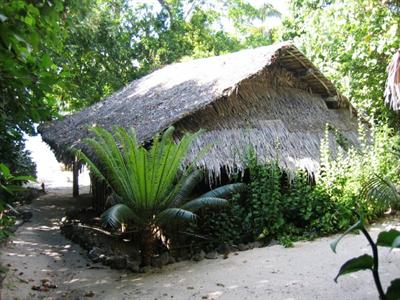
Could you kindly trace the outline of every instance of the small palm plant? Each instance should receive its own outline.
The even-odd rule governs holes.
[[[139,229],[142,238],[141,242],[142,262],[145,265],[149,264],[153,253],[156,234],[166,225],[175,220],[195,221],[196,217],[195,211],[203,207],[227,205],[227,200],[223,199],[230,194],[244,190],[245,186],[241,183],[230,184],[220,187],[194,199],[189,198],[194,188],[203,179],[203,174],[192,165],[182,171],[182,164],[190,147],[192,142],[198,134],[185,134],[179,142],[175,143],[173,137],[174,127],[168,128],[163,135],[157,135],[153,138],[151,146],[147,149],[139,143],[134,129],[125,130],[121,127],[115,127],[114,135],[98,126],[91,129],[96,138],[89,138],[84,141],[88,148],[94,161],[82,152],[78,152],[78,156],[87,164],[92,172],[101,179],[106,181],[120,201],[102,214],[103,223],[116,227],[122,224],[134,223]]]
[[[365,227],[362,214],[358,222],[352,226],[342,235],[331,244],[332,251],[336,253],[337,246],[344,236],[355,230],[360,230],[364,235],[368,241],[371,247],[372,255],[366,254],[351,259],[344,263],[340,269],[335,281],[341,276],[347,274],[364,270],[371,270],[377,290],[381,300],[396,300],[400,299],[400,278],[392,280],[390,285],[385,293],[380,279],[379,270],[379,264],[378,247],[400,248],[400,231],[394,229],[380,232],[375,243]],[[395,184],[386,178],[375,174],[365,183],[359,197],[371,201],[377,201],[392,207],[399,207],[400,201],[400,195]]]

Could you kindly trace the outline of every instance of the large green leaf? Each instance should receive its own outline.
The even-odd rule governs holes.
[[[393,244],[397,237],[400,237],[400,232],[394,229],[389,230],[391,231],[383,231],[379,233],[376,244],[379,246],[388,247],[393,247]]]
[[[6,179],[8,179],[11,175],[11,173],[8,167],[5,165],[1,163],[0,164],[0,171],[2,176]]]
[[[180,182],[176,192],[175,193],[173,201],[174,204],[179,206],[180,205],[186,200],[190,197],[190,195],[193,191],[193,190],[199,183],[203,178],[203,172],[199,170],[195,170],[190,174],[182,178],[182,182]]]
[[[12,179],[14,181],[26,182],[29,181],[36,182],[36,179],[32,176],[26,176],[20,175],[22,176],[13,176]]]
[[[386,299],[389,300],[400,300],[400,279],[396,279],[392,281],[391,282],[391,283],[387,290],[386,295]]]
[[[198,210],[198,209],[206,207],[225,206],[229,204],[229,202],[225,199],[213,197],[200,197],[198,198],[190,201],[186,203],[182,206],[183,209],[188,210],[193,212]]]
[[[346,235],[355,230],[359,230],[363,228],[363,223],[361,218],[360,220],[353,225],[349,228],[338,238],[330,244],[331,249],[335,254],[336,252],[336,248],[338,244]]]
[[[392,244],[392,247],[395,248],[400,248],[400,236],[399,236],[395,238]]]
[[[136,220],[139,218],[135,217],[135,213],[127,206],[123,204],[116,204],[104,212],[101,216],[101,220],[103,224],[104,225],[108,225],[115,228],[119,227],[121,224]]]
[[[195,221],[197,217],[195,214],[187,210],[178,208],[169,208],[157,214],[156,223],[157,224],[162,226],[167,224],[172,221],[176,220],[189,221]]]
[[[246,184],[242,183],[232,183],[234,184],[229,184],[219,187],[208,192],[200,196],[206,198],[210,197],[217,198],[221,198],[226,197],[232,194],[242,192],[246,190]]]
[[[338,275],[334,278],[335,282],[337,282],[338,277],[339,277],[343,275],[364,270],[372,270],[374,264],[373,257],[369,255],[365,254],[363,255],[349,260],[344,264],[342,266],[339,271]]]

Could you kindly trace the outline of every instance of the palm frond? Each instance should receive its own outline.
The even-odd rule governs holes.
[[[189,198],[194,189],[204,177],[204,173],[200,170],[195,170],[187,176],[183,176],[176,186],[176,188],[171,196],[173,197],[172,204],[172,205],[179,206],[186,200]]]
[[[151,221],[153,217],[166,208],[171,207],[173,191],[178,190],[176,183],[181,175],[182,164],[191,145],[197,134],[185,134],[179,142],[175,142],[173,135],[174,131],[173,127],[168,128],[162,135],[158,134],[154,137],[151,147],[147,149],[139,143],[134,129],[125,130],[121,127],[114,127],[113,134],[99,127],[94,127],[89,130],[94,133],[94,138],[88,138],[83,141],[95,158],[92,160],[82,152],[77,152],[78,157],[83,160],[96,175],[107,182],[114,192],[122,198],[121,202],[127,206],[143,220]],[[111,218],[111,223],[118,224],[117,220]],[[189,178],[197,177],[198,172]],[[189,182],[186,187],[189,191]]]
[[[104,212],[101,216],[101,221],[104,226],[110,226],[114,228],[118,228],[121,224],[126,223],[130,221],[135,221],[135,215],[133,211],[127,206],[123,204],[116,204]]]
[[[374,201],[378,201],[383,203],[396,204],[400,204],[400,196],[395,185],[388,179],[375,174],[374,176],[369,179],[363,187],[360,193],[360,198],[368,199]]]
[[[232,194],[244,192],[246,189],[246,184],[242,183],[232,183],[234,184],[229,184],[219,187],[208,192],[199,197],[201,197],[201,198],[205,197],[206,198],[210,197],[217,198],[224,198]]]
[[[229,202],[225,199],[213,197],[199,197],[184,204],[181,208],[193,212],[205,207],[228,206]]]
[[[193,212],[184,209],[178,208],[168,208],[158,214],[155,222],[156,222],[157,225],[162,226],[167,224],[172,221],[176,220],[189,221],[195,221],[197,217]]]

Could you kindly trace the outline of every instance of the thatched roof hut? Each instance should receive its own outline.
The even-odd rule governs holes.
[[[52,148],[59,159],[68,164],[73,163],[70,147],[80,148],[84,137],[88,136],[88,127],[96,125],[109,129],[115,124],[136,128],[139,139],[144,142],[152,138],[154,134],[174,125],[180,132],[197,130],[201,128],[205,130],[192,147],[189,159],[193,158],[204,146],[211,145],[211,150],[197,163],[209,171],[211,175],[218,176],[223,169],[229,171],[242,168],[242,154],[250,143],[254,146],[260,159],[268,160],[278,158],[281,166],[288,169],[303,168],[313,171],[317,170],[320,153],[320,142],[323,135],[326,123],[330,123],[351,141],[356,139],[356,122],[352,118],[346,99],[340,95],[333,84],[291,43],[281,43],[270,46],[240,51],[235,53],[168,65],[148,75],[136,80],[104,100],[82,111],[53,122],[41,125],[39,130],[43,138]]]

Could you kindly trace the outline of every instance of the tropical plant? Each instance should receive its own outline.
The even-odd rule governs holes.
[[[114,205],[101,215],[103,223],[116,227],[122,224],[134,223],[139,229],[141,237],[142,264],[149,264],[153,251],[156,235],[162,232],[162,228],[175,220],[194,221],[197,217],[194,211],[207,206],[223,206],[228,204],[224,197],[230,194],[244,189],[246,185],[239,183],[229,184],[210,191],[194,199],[190,198],[193,190],[202,178],[202,172],[195,169],[193,164],[182,171],[182,165],[191,144],[198,134],[185,134],[179,142],[175,143],[173,137],[174,128],[170,127],[161,135],[157,134],[153,139],[150,148],[143,147],[138,140],[134,129],[125,130],[121,127],[115,127],[114,135],[102,128],[95,127],[90,130],[95,134],[95,138],[89,138],[84,141],[94,155],[95,159],[91,159],[80,151],[79,156],[89,167],[94,174],[107,182],[115,194],[119,196],[118,204]]]
[[[0,162],[0,212],[2,212],[7,204],[11,203],[15,193],[20,192],[24,190],[22,184],[26,182],[36,180],[31,176],[17,176],[13,175],[8,167],[4,164]],[[0,217],[1,220],[1,214]]]
[[[379,275],[379,267],[378,246],[396,248],[400,248],[400,232],[396,230],[384,231],[380,232],[375,243],[364,226],[364,218],[362,215],[357,222],[341,235],[338,239],[331,243],[331,250],[336,253],[336,249],[337,245],[344,236],[353,231],[360,230],[368,240],[372,250],[372,256],[365,254],[359,257],[350,260],[343,264],[335,280],[342,275],[363,270],[371,270],[373,275],[377,290],[381,300],[387,300],[400,299],[400,278],[393,280],[385,293],[382,286]],[[364,184],[360,194],[360,198],[368,200],[371,202],[385,203],[389,206],[394,207],[398,207],[400,203],[400,195],[395,184],[385,177],[375,174]]]
[[[14,224],[15,220],[13,216],[6,215],[3,211],[7,208],[15,211],[11,204],[14,200],[17,193],[24,190],[23,183],[29,181],[34,181],[34,178],[30,176],[17,176],[13,175],[8,167],[4,164],[0,162],[0,241],[5,238],[9,237],[9,232],[8,228]]]
[[[379,296],[381,300],[400,300],[400,278],[392,280],[390,285],[385,293],[383,289],[379,274],[379,265],[378,246],[394,248],[400,248],[400,232],[394,229],[380,232],[375,243],[363,224],[363,218],[361,217],[358,222],[349,228],[346,232],[333,242],[331,244],[331,249],[335,254],[338,243],[342,240],[344,236],[353,231],[360,230],[364,235],[370,244],[372,251],[372,255],[366,254],[360,256],[349,260],[341,266],[339,272],[335,278],[335,283],[339,277],[346,274],[357,272],[363,270],[369,270],[372,272],[374,280]]]

